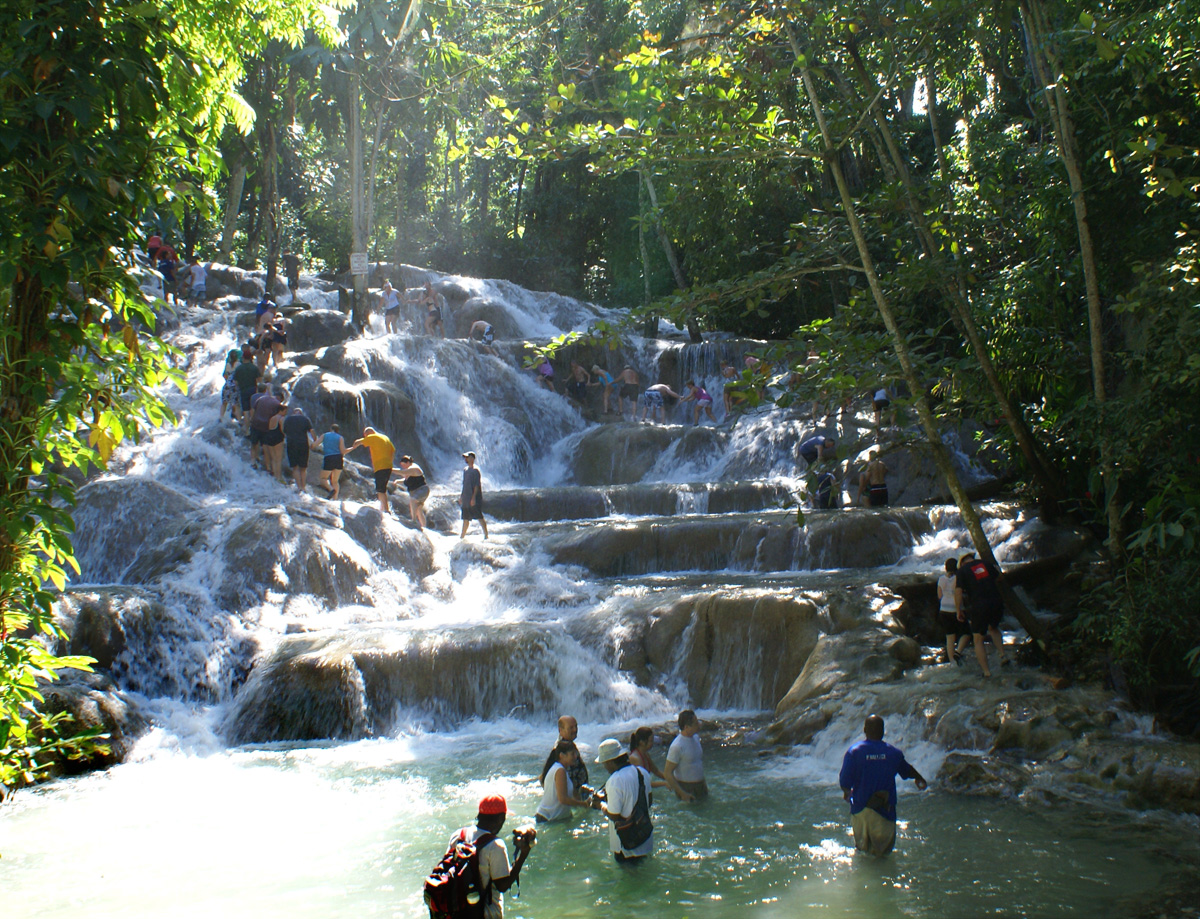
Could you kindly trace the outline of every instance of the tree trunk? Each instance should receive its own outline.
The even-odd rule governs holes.
[[[276,133],[275,125],[268,117],[262,133],[264,186],[262,204],[264,210],[265,238],[267,252],[265,290],[268,296],[273,295],[276,283],[281,246],[280,231],[280,205],[278,191]]]
[[[638,171],[638,206],[639,218],[638,225],[639,249],[641,261],[643,282],[643,305],[648,306],[651,301],[650,270],[649,256],[645,231],[645,174],[643,169]],[[658,317],[648,313],[645,318],[643,326],[643,337],[655,340],[658,336]]]
[[[246,246],[239,261],[239,267],[249,270],[257,267],[257,257],[263,222],[262,218],[261,193],[259,186],[260,177],[256,172],[255,177],[255,183],[252,187],[250,195],[249,223]]]
[[[879,280],[837,152],[824,116],[824,112],[808,69],[800,67],[801,77],[822,136],[826,164],[832,172],[848,224],[855,241],[870,290],[882,319],[892,339],[895,352],[915,401],[918,417],[931,449],[934,461],[945,480],[981,558],[990,565],[998,566],[978,515],[958,477],[943,442],[927,398],[923,381],[919,378],[904,333],[900,328]],[[1044,648],[1043,631],[1040,624],[1017,597],[1008,591],[1011,609],[1028,633]],[[804,60],[790,25],[788,32],[797,61]]]
[[[937,100],[935,76],[934,68],[930,65],[926,68],[925,73],[927,112],[932,137],[939,166],[940,175],[943,181],[949,181],[949,172],[942,141],[936,112]]]
[[[407,184],[405,180],[405,174],[407,157],[401,152],[397,168],[396,193],[395,243],[393,261],[399,277],[395,281],[404,289],[402,266],[404,262],[404,236],[403,232],[406,208],[406,194]]]
[[[686,290],[689,285],[676,256],[675,250],[662,222],[655,188],[649,171],[643,171],[642,176],[651,204],[651,211],[659,239],[676,284],[679,290]],[[694,317],[688,317],[687,326],[690,340],[694,343],[699,343],[702,339],[699,323]]]
[[[348,92],[346,118],[348,123],[350,172],[352,236],[352,253],[362,253],[367,251],[367,240],[364,193],[361,93],[361,78],[356,68],[348,77]],[[366,328],[368,315],[367,304],[367,276],[356,274],[352,276],[353,292],[351,307],[353,321],[361,334]]]
[[[513,213],[513,221],[512,234],[514,238],[520,238],[522,193],[527,169],[527,163],[522,159],[519,173]]]
[[[1064,75],[1053,50],[1046,40],[1048,29],[1041,0],[1021,0],[1022,16],[1029,42],[1034,74],[1048,109],[1062,160],[1068,176],[1080,245],[1080,255],[1084,275],[1089,327],[1093,396],[1099,411],[1100,455],[1101,476],[1104,484],[1108,532],[1107,547],[1114,558],[1122,557],[1124,551],[1123,530],[1119,500],[1119,477],[1112,458],[1112,448],[1104,425],[1107,395],[1103,331],[1103,318],[1097,267],[1075,137],[1075,131],[1066,95]]]
[[[247,169],[243,158],[240,154],[231,173],[227,194],[222,236],[217,260],[224,264],[229,264],[233,249],[237,220],[243,195]]]
[[[382,145],[382,138],[388,118],[388,114],[381,101],[376,105],[375,116],[375,130],[371,153],[366,195],[364,207],[365,233],[365,238],[369,240],[373,235],[373,226],[375,211],[375,193],[379,152]]]

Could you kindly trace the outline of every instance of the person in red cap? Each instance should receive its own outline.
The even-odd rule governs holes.
[[[503,828],[508,812],[505,798],[499,795],[488,795],[480,801],[475,825],[462,828],[451,837],[450,846],[461,840],[471,843],[477,847],[484,919],[503,919],[503,893],[518,881],[520,871],[536,841],[536,831],[529,827],[514,836],[517,859],[510,865],[505,845],[499,834]]]

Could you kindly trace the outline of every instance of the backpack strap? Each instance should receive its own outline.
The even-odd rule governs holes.
[[[497,838],[497,834],[485,832],[479,836],[473,844],[474,848],[474,853],[472,857],[477,877],[482,877],[479,868],[479,861],[481,850]],[[490,904],[493,900],[492,879],[489,878],[488,884],[481,892],[481,902]],[[465,842],[466,827],[462,831],[462,837]]]

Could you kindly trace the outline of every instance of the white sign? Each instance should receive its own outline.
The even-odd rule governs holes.
[[[353,275],[365,275],[369,274],[368,254],[364,252],[350,253],[350,270]]]

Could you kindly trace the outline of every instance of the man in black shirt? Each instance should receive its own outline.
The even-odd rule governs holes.
[[[309,455],[310,449],[316,446],[312,424],[299,406],[293,408],[282,424],[288,462],[291,468],[298,491],[303,494],[306,490]]]
[[[582,800],[588,800],[590,789],[584,790],[589,778],[586,764],[581,754],[572,766],[567,767],[567,773],[577,796]],[[578,725],[575,717],[563,715],[558,720],[559,740],[575,741],[578,735]],[[539,778],[539,783],[544,782],[545,777],[553,763],[559,760],[553,747],[545,762]]]
[[[998,627],[1005,609],[996,584],[1001,573],[969,552],[960,559],[957,571],[955,594],[955,602],[957,617],[960,622],[969,622],[971,628],[977,660],[985,677],[991,676],[983,639],[985,633],[990,635],[999,655],[1002,667],[1006,667],[1011,663],[1004,650],[1003,639]],[[964,611],[964,596],[970,601],[969,608]]]

